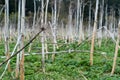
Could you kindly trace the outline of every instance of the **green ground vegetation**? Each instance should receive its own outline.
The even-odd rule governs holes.
[[[41,60],[41,56],[40,54],[36,55],[32,55],[31,53],[36,52],[41,52],[41,49],[38,47],[41,47],[41,45],[39,41],[34,41],[33,43],[32,50],[29,56],[25,56],[25,80],[120,80],[120,58],[120,54],[118,55],[117,64],[115,71],[115,74],[112,76],[110,76],[110,74],[112,67],[113,59],[115,48],[115,43],[111,41],[113,40],[107,39],[109,40],[103,40],[102,45],[99,49],[97,42],[97,40],[95,45],[94,60],[94,65],[92,66],[89,65],[89,54],[91,53],[85,52],[80,52],[64,53],[56,54],[55,61],[53,62],[52,63],[51,54],[50,54],[48,59],[45,60],[46,73],[43,73],[42,70]],[[66,50],[70,48],[72,49],[83,50],[83,51],[86,50],[90,51],[90,42],[84,42],[86,43],[78,47],[78,43],[77,42],[66,45],[60,45],[57,51],[61,51]],[[13,58],[11,62],[12,73],[6,72],[2,80],[13,80],[15,73],[15,66],[16,58]],[[0,45],[0,56],[4,56],[4,45],[2,42]],[[1,68],[0,66],[0,76],[3,71],[5,66],[4,64]],[[11,43],[13,44],[10,44],[10,51],[12,51],[13,47],[14,47],[15,43]],[[52,51],[52,45],[49,45],[49,51]],[[0,58],[0,63],[4,60],[5,60],[4,58]],[[59,43],[63,43],[64,42],[60,40]],[[26,53],[28,48],[26,48],[25,51]]]

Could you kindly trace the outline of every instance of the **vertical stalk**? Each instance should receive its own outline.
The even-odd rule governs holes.
[[[36,1],[34,0],[34,15],[33,19],[32,32],[33,34],[30,34],[33,35],[34,33],[35,27],[36,14]],[[28,52],[30,53],[32,45],[32,42],[29,47]],[[30,36],[30,37],[31,37],[32,36]]]
[[[45,26],[47,23],[47,18],[48,6],[49,0],[47,0],[46,4],[45,15]]]
[[[44,32],[41,33],[42,35],[41,41],[42,45],[42,69],[45,74],[45,53],[44,49],[45,51],[44,39]]]
[[[20,33],[22,32],[20,31],[21,29],[21,0],[19,0],[18,11],[18,30],[17,28],[18,32],[18,36],[22,35]],[[19,76],[18,77],[19,73],[19,67],[20,69],[19,64],[20,58],[20,54],[17,54],[16,64],[16,68],[15,73],[16,71],[15,76],[17,80]],[[18,46],[18,51],[20,47],[21,46]]]
[[[48,6],[49,0],[47,0],[46,3],[45,16],[45,27],[47,27],[47,16],[48,12],[47,14],[48,10]],[[48,51],[47,43],[45,43],[45,49],[47,53]],[[45,35],[44,33],[45,37],[45,41],[47,42],[46,33]],[[48,54],[46,54],[46,59],[48,59]]]
[[[22,50],[20,56],[20,80],[24,80],[24,76],[25,78],[24,73],[24,50]],[[24,39],[24,35],[22,35],[21,40],[20,48],[22,48],[24,45],[24,41],[23,43]]]
[[[84,34],[83,31],[84,33],[83,28],[83,21],[84,13],[84,9],[85,5],[83,4],[85,4],[83,0],[80,0],[80,26],[79,24],[80,28],[80,33],[79,44],[83,39],[84,41]]]
[[[89,16],[88,29],[88,36],[91,32],[91,6],[92,8],[91,0],[90,0],[89,7]]]
[[[47,41],[47,36],[45,34],[44,37],[46,43],[44,43],[45,45],[45,52],[47,53],[48,52],[48,48]],[[48,59],[48,54],[47,54],[46,55],[46,59]]]
[[[116,33],[115,29],[116,25],[116,22],[115,15],[116,17],[115,12],[114,10],[113,15],[113,34],[115,37],[115,31]]]
[[[5,53],[7,60],[10,56],[9,51],[9,0],[5,0],[5,36],[4,34],[5,38]],[[10,63],[8,66],[8,71],[10,72],[11,71],[10,67]]]
[[[59,0],[58,9],[57,18],[57,22],[59,17],[61,6],[61,1],[63,0]]]
[[[111,77],[114,73],[115,71],[116,64],[118,53],[119,46],[120,36],[120,22],[119,20],[118,29],[118,35],[116,43],[115,52],[114,56],[112,69],[111,73]]]
[[[64,25],[62,21],[61,25],[62,23],[61,27],[62,29],[61,30],[62,34],[61,32],[62,36],[63,41],[65,38],[65,32],[64,34],[65,30]]]
[[[80,0],[77,0],[77,16],[76,20],[77,18],[76,23],[77,29],[76,27],[77,35],[77,39],[79,39],[79,20],[80,8]]]
[[[106,3],[105,14],[105,28],[108,29],[108,15],[107,11],[108,9],[108,5]],[[105,32],[106,40],[108,36],[107,33],[108,32]]]
[[[41,40],[42,44],[42,69],[45,74],[45,51],[43,50],[45,50],[44,46],[45,48],[44,41],[44,32],[42,32],[42,36]],[[41,5],[41,27],[44,27],[44,22],[43,24],[44,18],[44,0],[42,0]]]
[[[82,5],[82,0],[80,0],[80,7],[79,14],[80,12],[79,16],[80,14],[80,20],[79,21],[80,25],[79,26],[80,28],[79,29],[80,33],[79,38],[79,44],[81,42],[82,38],[82,7],[83,3]]]
[[[96,0],[96,7],[95,16],[94,25],[92,38],[91,42],[91,46],[90,57],[90,65],[93,65],[93,58],[94,46],[95,39],[96,33],[97,24],[97,20],[98,10],[99,0]]]
[[[112,33],[113,29],[113,20],[114,16],[113,18],[114,10],[112,7],[110,14],[111,14],[110,21],[109,29]]]
[[[102,4],[100,6],[100,18],[99,29],[102,28],[103,18],[104,10],[104,0],[102,0]],[[101,47],[102,39],[102,29],[99,31],[98,37],[99,35],[99,41],[98,39],[99,47]]]
[[[54,0],[54,16],[53,27],[54,25],[53,34],[53,40],[54,38],[53,42],[54,40],[53,48],[53,52],[56,52],[56,42],[57,44],[56,37],[56,24],[57,12],[57,4],[56,6],[57,3],[56,2],[58,1]],[[52,59],[54,62],[55,57],[55,53],[53,53],[52,55]]]
[[[21,33],[22,35],[20,47],[21,49],[24,45],[24,39],[25,25],[25,4],[26,0],[22,0],[22,6],[21,19]],[[20,56],[20,80],[24,80],[24,50],[22,50]]]
[[[68,28],[69,32],[68,30],[68,36],[69,42],[73,41],[72,34],[72,8],[71,10],[72,4],[70,3],[69,11],[69,15],[68,19],[69,21],[68,26],[69,30]]]

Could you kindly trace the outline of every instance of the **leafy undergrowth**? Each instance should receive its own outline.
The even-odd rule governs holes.
[[[103,42],[102,47],[99,48],[97,44],[96,43],[95,48],[96,52],[94,54],[94,65],[92,66],[89,65],[89,53],[82,52],[76,53],[74,52],[69,54],[67,53],[56,54],[55,60],[56,61],[52,62],[51,57],[51,55],[49,55],[49,58],[45,60],[45,63],[46,71],[44,74],[42,71],[41,59],[41,55],[33,55],[25,56],[25,80],[120,80],[120,67],[119,69],[120,63],[120,57],[118,54],[117,64],[115,72],[116,73],[112,76],[110,76],[110,71],[111,73],[113,59],[115,44],[109,41],[107,42]],[[6,72],[2,80],[12,80],[14,79],[15,71],[15,66],[16,58],[13,58],[11,62],[12,73]],[[73,43],[73,44],[61,46],[58,50],[58,51],[76,47],[77,43]],[[82,46],[77,48],[77,49],[84,50],[90,50],[90,43],[86,43]],[[0,68],[0,76],[1,74],[2,73],[5,66],[5,65]],[[0,62],[4,61],[2,60],[4,59],[0,59]],[[37,44],[36,44],[32,46],[39,45]],[[97,54],[97,51],[101,51],[99,52]],[[2,50],[1,50],[2,52],[4,51]],[[35,51],[34,49],[33,52]],[[50,51],[52,51],[51,49]]]

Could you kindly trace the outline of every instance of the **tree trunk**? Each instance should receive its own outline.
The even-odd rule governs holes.
[[[79,19],[80,23],[79,27],[80,25],[80,31],[79,29],[80,33],[79,38],[79,43],[83,42],[81,41],[84,40],[84,33],[83,29],[84,31],[83,26],[83,22],[84,14],[84,10],[85,4],[83,0],[80,0],[80,13],[79,11],[80,15],[80,21]]]
[[[103,18],[104,10],[104,0],[102,0],[102,4],[100,6],[100,18],[99,29],[102,28]],[[101,47],[102,39],[102,29],[98,32],[98,37],[99,35],[98,39],[99,47]]]
[[[53,27],[54,25],[53,34],[53,40],[54,38],[53,42],[54,40],[53,48],[53,52],[56,52],[56,43],[57,45],[56,36],[56,24],[57,12],[57,7],[56,3],[57,5],[57,0],[54,0],[54,14]],[[55,53],[53,53],[52,56],[52,61],[54,61],[55,57]]]
[[[44,37],[44,32],[42,32],[41,42],[42,44],[42,69],[45,74],[45,51],[43,50],[45,50]],[[44,25],[44,21],[43,23],[44,19],[44,0],[42,0],[41,5],[41,26],[43,29]]]
[[[111,76],[114,74],[115,70],[116,64],[118,53],[119,46],[120,36],[120,22],[119,20],[118,29],[118,35],[116,44],[114,57],[113,62],[112,71],[111,72]]]
[[[22,0],[22,6],[21,19],[21,33],[22,35],[20,47],[21,49],[24,45],[24,39],[25,25],[25,4],[26,0]],[[20,80],[24,80],[24,50],[22,50],[20,56]]]
[[[76,23],[77,29],[76,27],[77,35],[77,41],[79,38],[79,21],[80,9],[80,0],[77,0],[77,14]]]
[[[68,38],[69,42],[68,40],[69,44],[72,40],[73,43],[73,38],[72,31],[73,33],[72,28],[72,5],[70,4],[69,10],[68,23]]]
[[[90,36],[91,30],[91,9],[92,5],[91,0],[90,0],[89,7],[89,16],[88,29],[88,36]]]
[[[47,0],[46,3],[45,16],[45,29],[47,26],[47,18],[48,10],[48,6],[49,0]],[[47,53],[48,51],[47,43],[46,43],[45,44],[45,49]],[[45,35],[44,39],[45,37],[45,41],[47,42],[47,41],[46,34],[43,35]],[[46,59],[48,59],[48,54],[46,54]]]
[[[18,11],[18,36],[21,36],[20,32],[21,34],[21,4],[22,4],[21,0],[19,0]],[[16,64],[16,68],[15,73],[16,71],[15,76],[17,80],[19,76],[19,72],[20,64],[19,66],[20,62],[20,54],[17,54]],[[19,45],[17,50],[19,50],[20,49],[20,45]]]
[[[91,42],[91,46],[90,57],[90,65],[93,65],[93,58],[94,46],[95,39],[96,33],[97,24],[97,20],[98,10],[99,0],[96,0],[96,7],[95,16],[94,25],[92,38]]]
[[[108,29],[108,15],[107,11],[108,9],[108,5],[106,3],[105,14],[105,28]],[[106,40],[108,36],[107,31],[106,30],[105,33],[106,38],[105,36]]]
[[[9,51],[9,0],[5,0],[5,30],[4,33],[5,31],[4,37],[5,35],[5,53],[7,60],[10,56]],[[9,73],[11,71],[10,67],[10,64],[8,64],[8,69]]]
[[[34,35],[35,27],[36,13],[36,1],[34,0],[34,12],[33,23],[32,27],[31,36],[29,37],[32,37]],[[28,50],[29,54],[31,52],[32,44],[33,43],[31,43]]]

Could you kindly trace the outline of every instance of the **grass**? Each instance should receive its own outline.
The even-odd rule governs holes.
[[[113,76],[110,76],[110,74],[112,67],[112,61],[114,54],[115,45],[111,40],[107,41],[103,40],[102,45],[103,46],[99,48],[97,44],[95,46],[95,51],[100,51],[99,53],[95,52],[94,55],[94,65],[92,66],[89,65],[89,53],[76,53],[74,52],[70,54],[65,53],[63,54],[57,54],[54,62],[52,62],[51,55],[49,55],[49,59],[46,59],[45,63],[46,69],[46,73],[43,73],[42,70],[41,59],[41,55],[33,55],[25,56],[25,80],[86,80],[84,79],[91,80],[120,80],[120,67],[119,69],[120,63],[120,58],[119,58],[118,58],[115,73]],[[14,75],[15,63],[15,58],[11,60],[12,71],[13,69],[12,73],[8,73],[7,71],[3,78],[3,80],[13,80],[13,79],[12,75]],[[77,44],[78,43],[73,43],[69,45],[64,45],[59,47],[58,51],[63,50],[61,51],[66,50],[70,48],[76,48]],[[85,44],[80,47],[79,47],[76,49],[83,50],[90,50],[90,44],[91,43],[87,42]],[[0,44],[0,55],[4,55],[4,44]],[[34,42],[33,47],[40,47],[41,46],[40,43],[36,42]],[[37,52],[42,50],[34,48],[33,48],[32,51],[33,52]],[[5,65],[3,65],[0,69],[0,74],[2,73]],[[13,48],[15,44],[10,44],[10,47]],[[0,59],[0,63],[1,62],[5,59]],[[105,55],[100,53],[102,52],[106,53]],[[52,51],[51,47],[49,50],[50,51]],[[25,50],[27,53],[27,48]],[[52,47],[51,44],[50,46]],[[120,54],[119,56],[118,57],[120,57]]]

